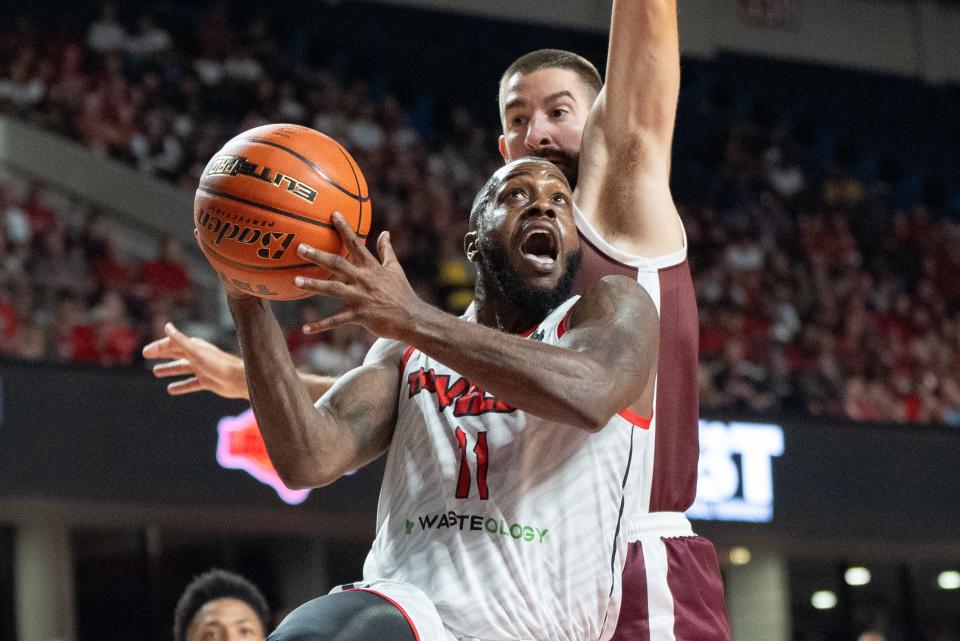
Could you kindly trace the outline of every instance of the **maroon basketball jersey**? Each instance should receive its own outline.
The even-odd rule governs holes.
[[[641,479],[643,486],[641,503],[651,512],[673,511],[685,512],[695,500],[699,456],[698,351],[699,334],[697,305],[685,247],[671,255],[650,259],[626,254],[607,243],[585,218],[578,208],[573,208],[581,243],[582,263],[574,284],[574,293],[581,294],[604,275],[623,275],[635,279],[650,295],[657,307],[660,321],[659,359],[655,387],[654,409]]]

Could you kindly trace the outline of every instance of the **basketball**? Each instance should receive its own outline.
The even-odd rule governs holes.
[[[357,164],[345,149],[333,139],[310,128],[289,124],[271,124],[247,130],[228,141],[206,165],[197,188],[194,203],[194,220],[202,251],[212,266],[225,280],[258,297],[275,300],[294,300],[312,295],[293,286],[294,277],[298,275],[321,279],[328,276],[326,270],[303,260],[297,253],[298,244],[305,243],[327,252],[345,255],[347,251],[331,221],[333,212],[340,212],[361,239],[366,239],[371,223],[371,206],[367,184]]]

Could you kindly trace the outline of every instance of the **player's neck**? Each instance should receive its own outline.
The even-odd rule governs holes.
[[[499,329],[507,333],[520,334],[539,324],[548,314],[550,310],[539,310],[522,308],[498,295],[485,294],[479,287],[475,299],[476,320],[479,324]]]

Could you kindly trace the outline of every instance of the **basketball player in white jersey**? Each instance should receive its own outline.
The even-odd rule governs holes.
[[[574,186],[575,218],[583,252],[583,264],[573,290],[580,292],[606,274],[621,274],[637,280],[651,294],[660,315],[660,360],[656,380],[655,409],[643,472],[634,480],[644,492],[636,515],[629,514],[626,534],[631,541],[623,576],[624,603],[616,639],[647,641],[726,641],[730,636],[719,570],[712,544],[700,537],[688,536],[691,527],[680,514],[692,505],[696,489],[698,452],[697,313],[682,227],[669,188],[670,151],[679,85],[679,54],[675,0],[614,0],[606,83],[589,62],[572,53],[554,50],[535,51],[515,61],[502,76],[499,96],[504,131],[499,148],[505,160],[535,154],[556,163]],[[189,376],[168,386],[172,394],[208,389],[227,396],[246,396],[241,363],[202,341],[186,337],[170,325],[167,337],[146,348],[147,357],[179,359],[156,367],[157,376]],[[305,374],[300,376],[315,396],[323,393],[334,380]]]
[[[341,298],[343,309],[313,327],[317,332],[345,323],[356,323],[382,338],[362,366],[345,375],[315,404],[301,383],[268,302],[228,287],[230,308],[237,324],[250,396],[270,457],[284,482],[291,487],[318,487],[388,452],[378,511],[376,539],[364,567],[364,580],[298,607],[270,637],[271,641],[384,638],[434,640],[590,641],[612,637],[620,607],[619,579],[627,547],[623,519],[642,498],[640,486],[632,482],[645,457],[657,359],[659,322],[654,302],[635,280],[616,275],[599,280],[581,296],[568,296],[580,259],[570,186],[556,165],[536,157],[510,162],[490,179],[475,200],[464,248],[478,269],[473,319],[457,319],[423,302],[413,293],[384,233],[378,241],[378,261],[338,215],[334,222],[351,251],[351,261],[301,245],[300,256],[332,270],[336,280],[295,279],[305,291]],[[405,634],[375,635],[402,622],[409,626]]]

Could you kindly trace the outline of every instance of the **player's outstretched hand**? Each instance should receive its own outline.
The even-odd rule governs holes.
[[[187,378],[169,383],[166,389],[170,395],[183,395],[201,391],[209,391],[226,398],[248,398],[243,362],[240,358],[223,351],[205,340],[183,334],[171,322],[164,326],[165,337],[152,342],[143,348],[143,356],[148,359],[171,359],[153,367],[153,374],[158,378],[183,376]]]
[[[399,339],[418,306],[426,305],[415,293],[398,261],[390,243],[388,232],[382,232],[377,241],[378,260],[365,246],[363,242],[353,231],[343,216],[337,213],[332,216],[332,220],[349,252],[345,257],[320,250],[305,244],[299,244],[298,254],[303,258],[324,268],[331,273],[330,281],[299,276],[295,277],[296,286],[311,293],[338,298],[344,304],[339,311],[324,319],[304,326],[304,333],[317,333],[348,323],[359,324],[375,335],[390,339]]]

